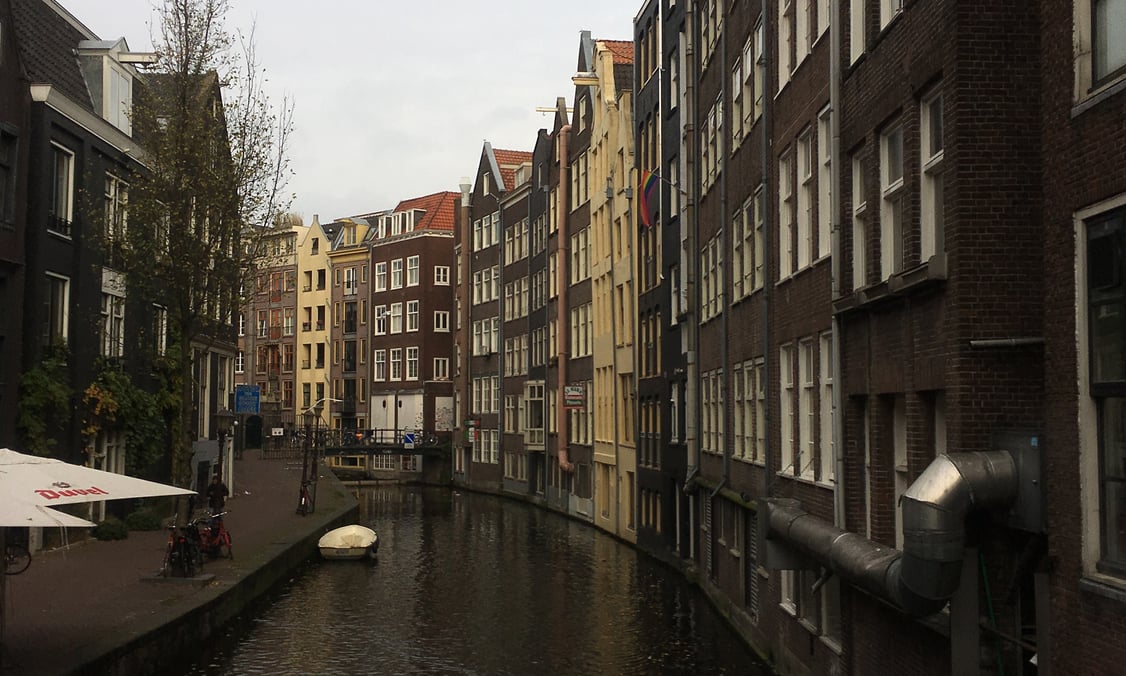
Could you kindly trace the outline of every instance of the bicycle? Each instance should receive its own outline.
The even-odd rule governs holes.
[[[222,517],[228,512],[225,511],[197,518],[193,523],[200,524],[201,549],[212,559],[222,557],[233,559],[232,540],[230,533],[226,528]]]
[[[29,550],[25,546],[15,543],[9,543],[6,545],[5,558],[5,575],[16,575],[24,572],[29,568],[31,561],[31,555]]]
[[[202,569],[203,563],[203,557],[199,542],[198,528],[191,524],[179,527],[176,524],[178,515],[174,515],[168,529],[170,533],[160,571],[160,576],[167,577],[176,572],[187,578],[195,577],[197,569]]]

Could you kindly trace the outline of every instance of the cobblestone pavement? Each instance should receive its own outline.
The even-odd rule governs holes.
[[[319,480],[315,514],[305,517],[296,514],[301,462],[261,458],[261,451],[250,450],[234,466],[235,487],[228,501],[225,522],[232,535],[234,559],[207,561],[198,580],[157,577],[167,540],[167,531],[131,532],[125,541],[82,541],[67,548],[35,553],[31,567],[20,575],[2,577],[6,587],[0,675],[69,673],[215,597],[291,545],[324,528],[330,517],[355,502],[350,492],[330,475]]]

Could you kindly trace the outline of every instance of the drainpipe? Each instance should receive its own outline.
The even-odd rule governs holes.
[[[698,433],[699,426],[697,345],[699,337],[697,315],[698,302],[696,296],[696,267],[699,256],[694,229],[698,221],[697,180],[695,155],[697,151],[695,122],[697,118],[697,106],[694,83],[699,80],[699,65],[694,57],[694,42],[695,20],[694,3],[689,3],[685,9],[685,37],[684,62],[693,64],[693,75],[685,80],[685,105],[681,106],[685,119],[682,126],[690,140],[690,152],[680,154],[685,158],[685,184],[692,187],[683,213],[691,213],[691,218],[679,220],[682,231],[682,261],[685,272],[684,292],[688,303],[687,319],[689,326],[687,330],[685,408],[685,441],[688,455],[692,460],[691,477],[698,475],[701,461]]]
[[[970,346],[976,348],[1011,347],[1044,344],[1044,338],[1040,337],[1021,337],[1017,338],[989,339],[978,339],[969,341]]]
[[[713,496],[728,482],[729,476],[732,445],[727,442],[731,437],[728,433],[730,419],[726,397],[731,391],[731,372],[729,354],[729,341],[728,337],[730,309],[726,307],[728,296],[726,284],[731,281],[731,256],[723,255],[723,278],[725,286],[721,291],[721,328],[720,347],[722,370],[723,429],[720,431],[724,440],[722,452],[722,479]],[[732,251],[732,229],[729,225],[728,196],[728,161],[728,152],[720,152],[720,212],[721,234],[724,252]],[[720,46],[721,57],[720,63],[727,64],[727,37],[728,31],[725,26],[721,33]]]
[[[469,397],[471,378],[472,351],[465,336],[471,335],[471,316],[472,304],[470,300],[471,231],[470,225],[471,215],[470,208],[472,183],[468,177],[463,177],[460,182],[461,196],[460,208],[461,220],[459,225],[461,248],[459,253],[461,264],[461,273],[459,282],[460,298],[464,307],[457,308],[459,315],[457,322],[464,311],[466,321],[458,334],[464,341],[464,352],[460,357],[465,359],[465,371],[461,381],[462,389],[460,393],[465,415],[460,426],[465,427],[464,419],[471,417],[471,403]],[[457,446],[459,453],[464,453],[464,446]],[[464,469],[468,473],[470,463],[465,462]]]
[[[763,377],[767,383],[771,383],[771,370],[773,349],[772,338],[772,323],[770,319],[773,291],[771,254],[774,250],[771,219],[774,190],[771,175],[772,137],[769,131],[771,126],[774,77],[774,70],[768,62],[764,67],[763,100],[763,110],[760,122],[761,140],[760,145],[763,192],[763,288],[762,320],[763,350]],[[765,473],[765,495],[769,496],[773,485],[771,461],[772,435],[772,399],[768,388],[764,401],[764,423],[765,427],[763,457]],[[764,46],[772,44],[768,18],[768,0],[761,0],[760,6],[763,35],[764,55],[771,52]],[[838,22],[830,20],[831,25]]]
[[[841,244],[841,190],[840,111],[841,43],[840,0],[830,0],[829,16],[839,19],[830,21],[830,179],[831,301],[840,297],[842,285]],[[834,385],[832,393],[832,444],[834,456],[834,523],[844,529],[846,522],[846,510],[844,490],[844,452],[843,385],[841,373],[841,325],[837,313],[833,312],[831,320],[831,354],[832,364],[830,376]]]
[[[767,502],[768,539],[781,539],[852,584],[895,605],[909,615],[920,617],[939,612],[958,589],[966,546],[965,520],[971,512],[1008,506],[1016,499],[1018,492],[1018,474],[1015,460],[1007,450],[940,454],[910,486],[901,499],[905,549],[901,551],[881,545],[855,533],[845,531],[804,511],[797,500],[774,499]]]
[[[571,124],[562,125],[559,134],[559,155],[560,161],[558,199],[557,209],[559,216],[557,248],[558,259],[556,272],[558,296],[556,304],[557,316],[557,363],[558,385],[556,394],[557,446],[558,463],[561,470],[568,472],[574,471],[573,463],[569,461],[567,418],[565,404],[564,390],[567,380],[567,363],[569,356],[567,336],[567,279],[569,255],[569,238],[566,227],[569,220],[568,192],[569,177],[568,139],[571,129]]]

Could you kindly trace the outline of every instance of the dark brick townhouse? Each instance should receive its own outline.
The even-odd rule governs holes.
[[[369,363],[370,384],[368,427],[383,430],[441,432],[446,435],[453,427],[454,416],[452,367],[454,320],[454,224],[457,193],[441,192],[400,202],[392,211],[361,217],[373,224],[368,261],[373,276],[368,283],[372,319],[365,319],[366,307],[361,307],[361,322],[370,322],[369,341],[361,338],[360,359]]]
[[[22,358],[23,328],[23,299],[25,284],[25,241],[27,226],[28,165],[30,150],[30,121],[31,95],[18,52],[11,3],[7,0],[0,2],[0,308],[5,309],[0,315],[0,447],[17,447],[16,419]]]
[[[1038,43],[1031,58],[1042,66],[1030,87],[1040,92],[1040,114],[1030,121],[1041,134],[1042,196],[1035,206],[1041,213],[1042,253],[1032,266],[1043,292],[1043,335],[1042,418],[1047,554],[1036,565],[1036,593],[1051,597],[1042,622],[1038,625],[1040,660],[1056,673],[1117,673],[1126,661],[1126,647],[1121,639],[1126,625],[1126,460],[1122,421],[1126,378],[1122,336],[1124,252],[1126,225],[1126,57],[1121,49],[1126,40],[1126,12],[1121,3],[1043,0],[1032,20]]]
[[[517,186],[529,180],[531,156],[530,152],[495,149],[487,141],[483,146],[478,165],[469,187],[463,186],[462,223],[455,246],[458,252],[458,335],[456,359],[458,366],[455,388],[458,393],[455,411],[459,427],[455,442],[453,471],[454,481],[477,487],[501,490],[505,471],[501,448],[503,417],[502,377],[503,371],[502,313],[504,234],[508,226],[528,217],[527,190],[517,191]]]

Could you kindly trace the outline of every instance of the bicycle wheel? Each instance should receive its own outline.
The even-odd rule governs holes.
[[[181,570],[184,577],[191,578],[195,577],[196,565],[196,558],[186,545],[181,549],[180,558]]]
[[[30,566],[31,560],[31,555],[27,548],[21,544],[7,544],[5,560],[6,565],[5,574],[10,575],[14,575],[22,573]]]
[[[224,543],[223,547],[225,548],[227,558],[233,560],[233,552],[230,535],[224,532]]]

